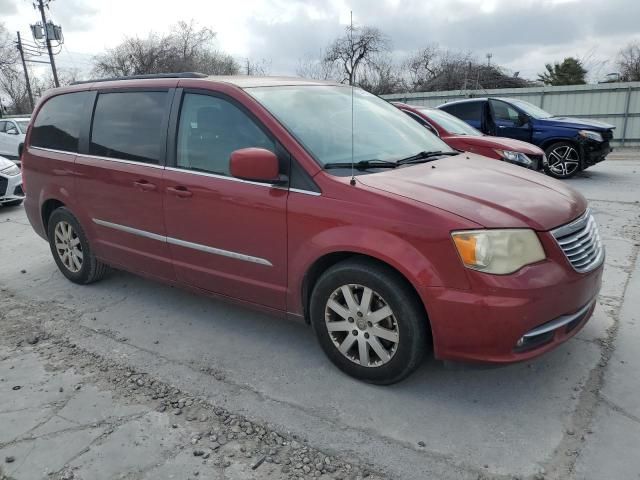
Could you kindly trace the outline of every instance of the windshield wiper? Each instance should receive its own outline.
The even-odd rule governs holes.
[[[396,162],[373,159],[374,160],[362,160],[354,163],[348,162],[340,162],[328,163],[324,165],[324,169],[346,168],[350,168],[352,167],[359,170],[373,168],[396,168],[397,166]]]
[[[433,151],[429,152],[423,151],[414,155],[401,159],[396,162],[398,165],[402,165],[420,163],[426,162],[431,160],[436,157],[445,156],[452,156],[460,154],[456,151],[444,152],[446,151]]]

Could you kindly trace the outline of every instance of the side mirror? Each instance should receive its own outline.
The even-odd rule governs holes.
[[[14,127],[10,127],[6,132],[8,134],[13,135],[17,135],[19,134],[18,130]]]
[[[232,152],[230,159],[230,172],[233,177],[245,180],[268,183],[278,183],[281,179],[279,173],[279,162],[277,156],[272,152],[268,150],[259,148],[244,148]]]

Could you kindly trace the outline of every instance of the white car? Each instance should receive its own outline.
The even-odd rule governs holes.
[[[0,119],[0,155],[18,161],[20,157],[30,119],[26,116],[21,118],[8,118]]]
[[[16,206],[21,204],[24,199],[24,193],[22,185],[22,176],[20,168],[15,163],[8,159],[0,156],[0,206]]]

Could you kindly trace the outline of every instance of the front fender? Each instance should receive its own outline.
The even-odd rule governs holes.
[[[315,263],[327,255],[338,253],[348,253],[364,255],[385,263],[401,273],[419,293],[426,287],[450,286],[461,289],[469,289],[468,280],[449,239],[437,240],[424,240],[424,248],[419,249],[416,243],[421,243],[417,237],[414,243],[392,232],[362,226],[344,225],[319,232],[290,253],[289,264],[290,280],[289,285],[296,287],[290,289],[289,310],[293,313],[302,314],[303,288],[305,276]],[[423,252],[426,247],[430,253],[427,257]]]

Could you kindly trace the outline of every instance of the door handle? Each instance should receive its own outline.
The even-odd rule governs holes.
[[[184,186],[177,186],[175,187],[167,187],[167,191],[177,196],[182,198],[186,198],[190,197],[194,194]]]
[[[139,180],[133,182],[133,185],[143,191],[153,191],[157,189],[156,185],[151,183],[146,180]]]

